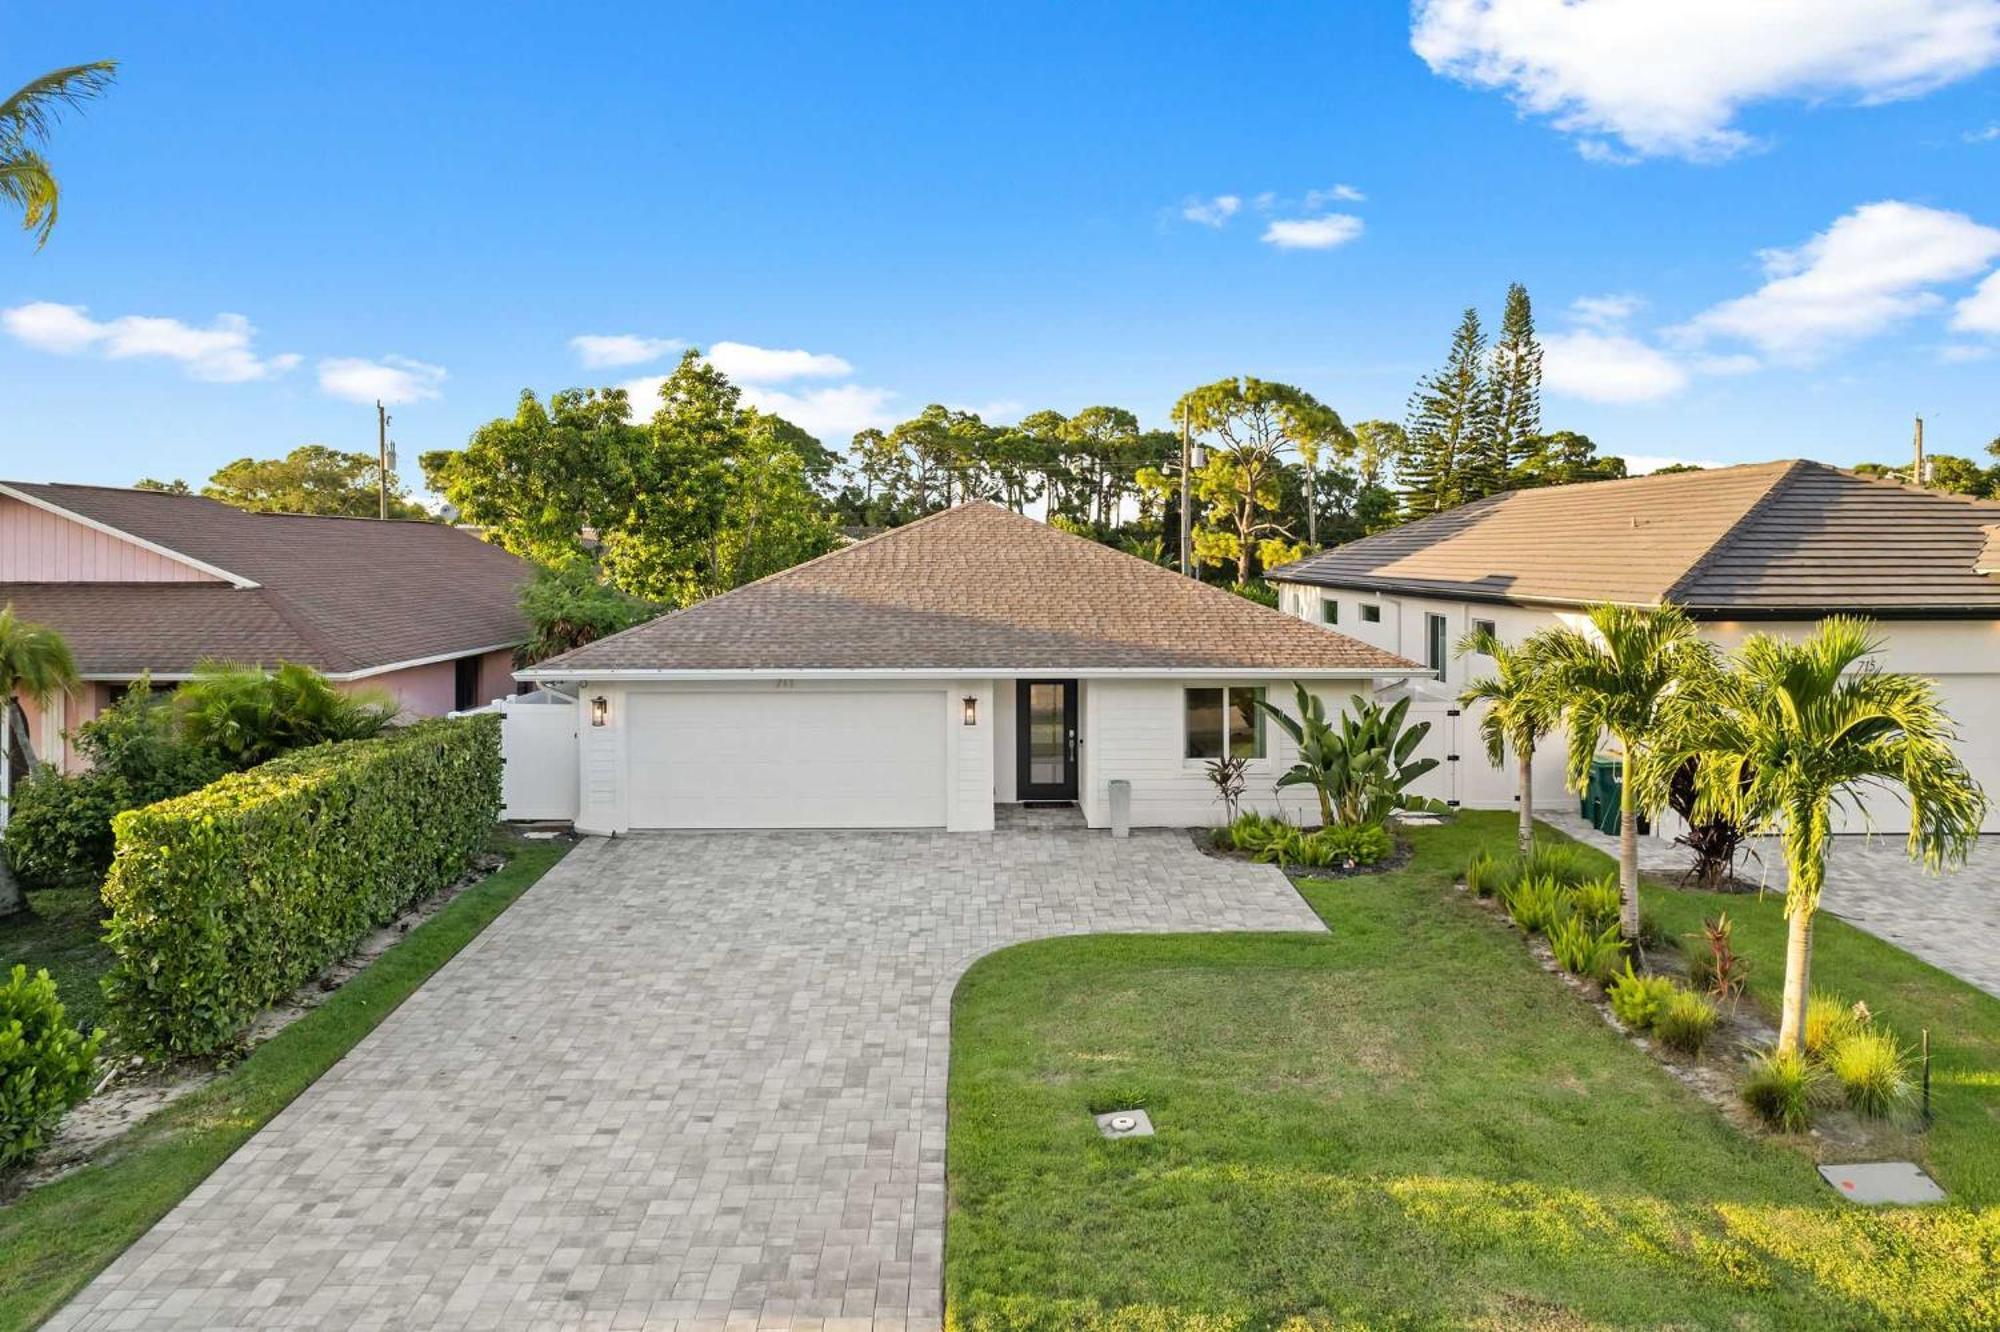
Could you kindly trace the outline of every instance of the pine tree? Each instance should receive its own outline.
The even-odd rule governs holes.
[[[1409,401],[1406,447],[1397,469],[1406,489],[1405,504],[1411,517],[1421,517],[1451,508],[1487,491],[1478,488],[1479,450],[1489,448],[1493,433],[1493,397],[1486,379],[1486,343],[1476,308],[1468,307],[1454,336],[1447,360],[1442,369],[1420,380]]]
[[[1541,432],[1539,394],[1542,375],[1542,349],[1536,337],[1531,303],[1525,286],[1516,282],[1508,288],[1500,335],[1493,349],[1490,389],[1492,396],[1492,434],[1476,452],[1478,477],[1468,489],[1480,494],[1492,493],[1512,485],[1513,474],[1534,450]]]

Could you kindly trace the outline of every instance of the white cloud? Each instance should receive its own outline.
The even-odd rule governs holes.
[[[1352,185],[1341,183],[1327,189],[1309,191],[1305,197],[1304,206],[1307,211],[1316,211],[1331,203],[1357,203],[1366,201],[1366,194]]]
[[[1603,403],[1634,403],[1660,400],[1684,389],[1689,381],[1688,370],[1668,354],[1621,331],[1581,329],[1544,337],[1544,383],[1552,393]]]
[[[1615,293],[1580,297],[1572,301],[1568,311],[1575,322],[1594,328],[1611,328],[1621,326],[1646,305],[1645,301],[1636,295]]]
[[[641,364],[655,360],[683,345],[678,339],[648,338],[631,334],[613,335],[580,335],[570,339],[570,345],[584,366],[592,368],[614,367]]]
[[[1981,362],[1991,358],[1995,353],[1995,347],[1979,344],[1947,344],[1940,348],[1938,354],[1940,361],[1949,364],[1967,364]]]
[[[721,341],[709,346],[705,360],[733,381],[743,384],[780,382],[802,378],[839,378],[852,374],[852,366],[841,357],[798,350],[770,349],[729,341]]]
[[[2000,269],[1985,278],[1975,291],[1957,304],[1951,323],[1952,329],[1965,332],[2000,334]]]
[[[1982,144],[2000,141],[2000,122],[1995,122],[1980,129],[1966,132],[1963,136],[1964,141],[1970,144]]]
[[[1357,239],[1365,229],[1362,219],[1348,214],[1328,214],[1317,218],[1274,220],[1268,225],[1261,238],[1265,243],[1286,249],[1330,249]]]
[[[259,358],[252,349],[256,329],[242,314],[221,313],[205,328],[192,326],[172,318],[130,315],[103,321],[92,320],[85,306],[35,301],[0,312],[0,321],[11,336],[32,347],[57,354],[75,355],[94,350],[107,359],[164,359],[180,363],[191,378],[210,382],[233,383],[264,379],[296,367],[301,358],[291,353]]]
[[[1709,338],[1738,339],[1780,359],[1808,360],[1833,345],[1874,335],[1944,302],[1933,287],[1974,276],[2000,257],[2000,229],[1981,225],[1965,215],[1896,201],[1881,201],[1856,208],[1798,248],[1766,250],[1761,257],[1767,280],[1756,292],[1713,306],[1674,331],[1677,337],[1696,346]]]
[[[381,402],[392,405],[437,398],[447,372],[441,367],[393,354],[374,360],[359,358],[329,358],[318,362],[318,379],[321,389],[330,395],[362,403]]]
[[[1238,195],[1224,194],[1205,199],[1190,199],[1182,205],[1180,213],[1185,220],[1206,226],[1220,228],[1241,209],[1242,201]]]
[[[779,415],[831,446],[844,446],[854,433],[868,427],[886,427],[895,421],[888,405],[898,396],[891,390],[859,385],[836,385],[804,388],[791,391],[745,383],[741,387],[743,402],[760,410]],[[628,394],[631,420],[648,421],[658,406],[660,388],[668,376],[655,375],[637,378],[620,385]]]
[[[1548,117],[1557,129],[1579,137],[1579,147],[1600,159],[1634,155],[1716,160],[1743,151],[1755,141],[1733,123],[1745,106],[1776,99],[1849,100],[1870,104],[1909,98],[1972,76],[2000,61],[2000,3],[1990,0],[1566,0],[1417,0],[1410,45],[1433,71],[1473,86],[1504,90],[1524,114]]]

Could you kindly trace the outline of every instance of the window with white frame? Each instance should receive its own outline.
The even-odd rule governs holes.
[[[1484,636],[1498,639],[1496,621],[1488,619],[1475,619],[1471,621],[1473,636]]]
[[[1448,633],[1446,616],[1428,612],[1425,617],[1427,665],[1441,682],[1446,679],[1448,655]]]
[[[1359,606],[1361,621],[1368,623],[1379,623],[1381,619],[1381,606],[1377,604],[1364,603]]]
[[[1322,600],[1320,609],[1322,622],[1328,625],[1337,625],[1339,621],[1339,602],[1335,599],[1330,597]]]
[[[1266,757],[1264,716],[1254,703],[1265,695],[1263,687],[1229,686],[1185,689],[1185,756],[1190,759],[1214,759],[1228,757],[1255,759]]]

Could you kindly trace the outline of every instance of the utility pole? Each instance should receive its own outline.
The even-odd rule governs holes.
[[[379,518],[385,521],[388,517],[388,497],[387,482],[389,470],[389,446],[387,430],[390,419],[382,401],[377,400],[378,420],[378,486]]]
[[[1182,404],[1182,419],[1180,473],[1180,507],[1179,554],[1180,570],[1183,576],[1191,576],[1190,521],[1190,432],[1187,408]]]
[[[1919,414],[1915,419],[1914,434],[1914,464],[1912,480],[1914,486],[1923,489],[1926,485],[1926,479],[1924,448],[1924,421]]]

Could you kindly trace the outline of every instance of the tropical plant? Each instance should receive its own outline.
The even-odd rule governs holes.
[[[311,667],[283,662],[275,669],[206,662],[176,691],[175,703],[186,738],[222,756],[235,768],[249,768],[293,749],[326,742],[367,738],[380,733],[397,716],[397,704],[385,695],[342,693]]]
[[[1698,1057],[1712,1035],[1719,1021],[1719,1012],[1714,1002],[1705,996],[1686,989],[1676,989],[1664,1008],[1655,1018],[1653,1030],[1663,1044],[1684,1054]]]
[[[1572,974],[1607,983],[1616,973],[1616,969],[1626,955],[1626,947],[1615,920],[1600,930],[1582,915],[1573,910],[1548,924],[1547,934],[1551,950],[1559,965]]]
[[[0,608],[0,833],[7,829],[13,768],[13,747],[18,735],[16,696],[40,704],[75,687],[79,677],[74,658],[64,639],[55,630],[19,619],[10,604]],[[26,901],[8,863],[9,856],[0,848],[0,918],[24,908]],[[54,207],[52,195],[48,207]]]
[[[1518,926],[1530,933],[1546,932],[1569,915],[1569,889],[1553,877],[1529,877],[1520,881],[1507,896],[1505,903],[1511,917]]]
[[[1809,996],[1801,1036],[1802,1050],[1809,1058],[1824,1059],[1834,1047],[1851,1036],[1861,1034],[1871,1028],[1872,1016],[1864,1003],[1850,1004],[1839,995],[1815,988]]]
[[[1537,744],[1558,724],[1561,708],[1547,690],[1532,652],[1503,644],[1491,631],[1481,630],[1467,636],[1457,648],[1461,655],[1482,655],[1494,661],[1494,673],[1470,681],[1459,697],[1461,708],[1480,708],[1479,732],[1492,765],[1502,767],[1510,750],[1516,761],[1518,820],[1517,840],[1522,856],[1528,856],[1533,844],[1533,759]]]
[[[1639,935],[1637,824],[1640,813],[1660,808],[1664,798],[1647,803],[1657,784],[1649,780],[1663,716],[1677,698],[1701,694],[1715,673],[1713,648],[1700,638],[1692,621],[1677,607],[1645,608],[1601,603],[1586,610],[1587,629],[1565,625],[1537,632],[1525,649],[1536,659],[1543,688],[1559,702],[1569,741],[1568,779],[1576,791],[1585,791],[1602,736],[1609,732],[1622,750],[1620,845],[1621,928],[1628,939]]]
[[[660,607],[626,593],[607,583],[596,563],[576,555],[556,565],[539,566],[520,590],[519,605],[531,633],[516,653],[517,665],[530,665],[648,621],[661,613]]]
[[[1247,788],[1245,772],[1250,759],[1243,756],[1226,756],[1209,761],[1205,766],[1206,775],[1216,790],[1216,798],[1224,804],[1227,822],[1234,824],[1238,817],[1240,801]]]
[[[1628,957],[1622,974],[1613,977],[1606,989],[1614,1015],[1629,1028],[1641,1031],[1650,1030],[1677,991],[1671,977],[1636,973]]]
[[[1674,839],[1693,853],[1694,859],[1682,876],[1682,884],[1713,892],[1734,876],[1736,859],[1745,839],[1743,829],[1727,816],[1713,814],[1697,819],[1696,806],[1695,764],[1689,763],[1675,770],[1669,790],[1668,807],[1682,819],[1685,829]]]
[[[1802,1133],[1810,1124],[1811,1103],[1823,1079],[1820,1068],[1795,1051],[1771,1050],[1759,1056],[1742,1089],[1743,1099],[1767,1125],[1782,1132]]]
[[[68,1023],[55,983],[45,969],[30,978],[24,965],[15,965],[7,982],[0,985],[0,1169],[15,1163],[41,1145],[54,1125],[92,1086],[95,1059],[104,1034],[101,1030],[86,1035]]]
[[[1908,1056],[1892,1035],[1883,1031],[1863,1030],[1849,1033],[1830,1048],[1824,1061],[1827,1070],[1840,1086],[1850,1107],[1867,1117],[1885,1117],[1905,1103],[1909,1097]]]
[[[1571,843],[1539,842],[1532,846],[1528,854],[1521,862],[1521,872],[1528,877],[1549,877],[1569,888],[1589,882],[1594,876],[1592,865],[1581,847]]]
[[[1315,831],[1310,837],[1322,847],[1329,858],[1325,863],[1351,867],[1376,865],[1387,859],[1394,849],[1394,842],[1386,828],[1379,824],[1337,825]]]
[[[1687,936],[1686,948],[1691,982],[1715,999],[1733,1004],[1740,997],[1747,982],[1749,961],[1733,949],[1733,923],[1726,913],[1719,913],[1715,919],[1704,921],[1698,944],[1694,935]]]
[[[1881,642],[1868,621],[1835,615],[1796,643],[1768,634],[1751,635],[1737,654],[1734,669],[1717,676],[1699,707],[1688,700],[1672,708],[1661,760],[1646,776],[1650,783],[1692,758],[1697,764],[1698,814],[1722,813],[1752,832],[1778,835],[1789,872],[1785,908],[1789,925],[1778,1049],[1799,1052],[1809,988],[1813,918],[1818,908],[1836,807],[1852,807],[1870,787],[1900,787],[1909,803],[1908,855],[1932,870],[1964,860],[1976,844],[1988,801],[1953,748],[1954,732],[1932,679],[1879,669],[1874,659]]]
[[[1493,895],[1498,885],[1511,874],[1518,875],[1518,867],[1511,865],[1503,865],[1482,847],[1469,859],[1464,874],[1467,889],[1476,897],[1485,898]]]
[[[1230,845],[1238,850],[1254,854],[1285,833],[1292,826],[1282,819],[1270,817],[1254,811],[1245,811],[1232,820],[1228,830]]]
[[[115,78],[116,61],[101,61],[53,70],[20,88],[0,104],[0,198],[21,211],[24,229],[36,235],[38,248],[46,242],[56,223],[60,198],[59,184],[42,150],[63,110],[76,108],[104,92]]]
[[[1608,874],[1573,887],[1571,900],[1573,909],[1579,918],[1593,930],[1618,929],[1621,895],[1615,874]]]

